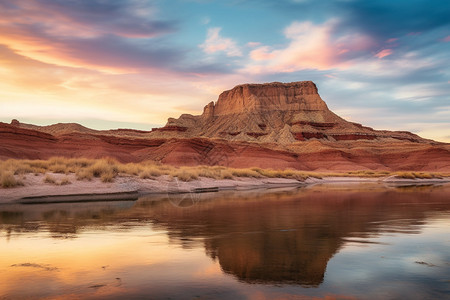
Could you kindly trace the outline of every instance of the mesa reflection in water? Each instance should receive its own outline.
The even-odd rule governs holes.
[[[203,247],[209,257],[220,264],[222,271],[235,277],[240,281],[247,283],[280,284],[293,284],[305,286],[319,286],[323,281],[328,262],[346,242],[368,242],[364,239],[386,232],[418,233],[427,216],[450,210],[450,202],[446,201],[450,188],[437,186],[413,187],[385,187],[377,185],[356,186],[319,186],[307,188],[275,191],[267,193],[250,192],[242,193],[191,194],[158,198],[145,197],[136,202],[87,203],[42,205],[11,205],[0,207],[0,229],[9,240],[17,233],[49,232],[52,238],[76,239],[87,230],[127,230],[141,224],[151,224],[153,229],[166,231],[170,243],[188,249]]]

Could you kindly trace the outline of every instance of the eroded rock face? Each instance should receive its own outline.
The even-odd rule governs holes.
[[[380,131],[344,120],[329,110],[319,95],[314,83],[307,81],[290,83],[244,84],[222,93],[216,103],[212,102],[206,105],[202,114],[195,116],[183,113],[178,119],[170,118],[165,126],[148,131],[128,130],[124,129],[101,131],[93,130],[74,123],[62,123],[46,126],[39,126],[21,123],[15,119],[11,124],[0,123],[0,159],[17,158],[44,159],[55,156],[96,158],[105,157],[114,157],[123,162],[136,162],[151,160],[174,165],[219,165],[240,168],[256,167],[280,169],[290,168],[304,170],[327,171],[370,170],[406,170],[446,172],[450,171],[450,144],[438,143],[407,132]]]
[[[237,86],[230,90],[221,93],[214,107],[214,115],[219,116],[232,114],[249,113],[280,110],[281,111],[293,111],[312,110],[319,111],[328,110],[326,104],[319,96],[316,85],[310,81],[303,81],[284,84],[279,82],[264,84],[246,84]]]
[[[407,132],[377,131],[359,124],[346,121],[330,111],[318,93],[316,85],[310,81],[300,81],[302,82],[283,83],[277,82],[262,84],[247,84],[239,85],[230,90],[222,92],[215,103],[211,102],[205,106],[202,115],[196,116],[185,114],[176,119],[170,117],[165,127],[153,129],[153,136],[158,137],[164,136],[190,138],[198,137],[219,138],[234,141],[250,141],[262,143],[275,143],[285,145],[289,145],[297,141],[305,141],[314,139],[334,142],[338,141],[375,140],[395,139],[416,142],[422,142],[426,140]]]

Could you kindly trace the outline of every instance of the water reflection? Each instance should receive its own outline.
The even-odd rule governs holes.
[[[159,203],[153,207],[153,222],[160,227],[167,228],[172,241],[187,247],[202,237],[207,254],[212,258],[218,260],[223,270],[248,283],[294,283],[309,286],[316,286],[322,283],[328,261],[346,241],[374,236],[382,232],[418,233],[428,213],[450,210],[450,202],[445,201],[447,193],[438,187],[412,187],[408,189],[379,189],[373,186],[362,190],[321,187],[310,189],[302,189],[293,193],[288,192],[264,195],[263,199],[254,196],[235,198],[232,194],[222,199],[216,199],[213,203],[203,202],[188,209],[176,209],[164,202]],[[430,198],[431,190],[435,196]]]
[[[133,277],[144,274],[157,281],[159,275],[167,279],[162,285],[170,286],[180,281],[179,273],[190,278],[182,278],[192,286],[199,271],[194,265],[207,264],[198,255],[201,249],[209,258],[210,263],[201,272],[223,281],[223,272],[249,288],[249,283],[258,286],[289,284],[300,287],[326,287],[326,272],[331,279],[337,274],[327,272],[327,266],[332,258],[347,246],[371,247],[379,243],[388,248],[393,241],[382,241],[376,237],[394,235],[419,235],[430,220],[439,219],[445,224],[450,225],[448,218],[450,210],[449,186],[387,187],[376,185],[338,186],[319,186],[262,193],[258,192],[238,193],[234,192],[192,195],[180,195],[178,200],[172,195],[165,197],[144,197],[135,202],[107,202],[40,205],[0,205],[0,231],[7,241],[20,240],[24,237],[36,239],[36,244],[51,244],[53,240],[61,240],[60,247],[77,255],[77,247],[95,244],[95,239],[106,235],[105,243],[126,241],[127,245],[110,246],[111,253],[102,247],[101,254],[110,258],[95,266],[98,270],[122,259],[121,276],[115,275],[106,281],[85,283],[89,294],[93,290],[100,291],[104,285],[117,287],[117,293],[123,296],[129,292],[121,283],[126,275]],[[76,277],[66,261],[47,259],[43,262],[23,261],[22,255],[22,261],[10,260],[9,268],[20,269],[23,275],[31,269],[37,269],[44,273],[37,282],[45,281],[50,269],[66,272],[64,276],[80,278],[78,268]],[[116,258],[112,251],[124,251],[130,246],[136,256]],[[170,255],[190,254],[184,270],[180,270],[180,262]],[[133,288],[133,293],[156,294],[140,285]],[[183,201],[186,196],[193,205],[173,205]],[[72,241],[70,250],[64,240]],[[89,270],[89,263],[82,267]],[[162,290],[158,296],[166,296]],[[15,279],[2,278],[10,281]]]

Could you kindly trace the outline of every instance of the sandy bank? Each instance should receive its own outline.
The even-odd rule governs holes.
[[[281,178],[256,178],[238,177],[234,179],[226,179],[220,180],[200,177],[202,178],[188,182],[172,179],[168,176],[161,176],[154,179],[143,179],[133,176],[120,176],[110,183],[103,183],[97,177],[90,181],[80,181],[76,179],[75,175],[49,174],[55,179],[56,183],[44,183],[45,175],[37,175],[29,174],[20,179],[24,185],[12,188],[0,188],[0,203],[30,203],[37,202],[41,203],[91,201],[114,200],[133,200],[142,195],[167,193],[171,194],[192,192],[196,193],[226,190],[237,190],[266,189],[290,186],[301,186],[317,184],[346,184],[373,183],[410,185],[423,184],[440,184],[450,182],[450,178],[436,179],[403,179],[392,176],[381,178],[344,177],[325,177],[321,179],[311,178],[303,181]],[[64,178],[71,182],[65,185],[58,185]]]

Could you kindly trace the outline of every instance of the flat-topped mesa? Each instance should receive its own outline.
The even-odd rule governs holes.
[[[262,143],[275,143],[281,145],[288,145],[313,139],[329,142],[339,142],[344,143],[357,140],[374,141],[385,139],[415,142],[430,142],[409,133],[378,131],[371,128],[347,121],[329,110],[325,102],[321,99],[316,86],[311,80],[287,83],[276,82],[260,84],[242,84],[220,94],[217,102],[211,102],[205,106],[202,115],[195,116],[188,114],[181,115],[178,119],[170,118],[164,127],[153,129],[151,135],[156,138],[179,137],[187,138],[196,137],[217,138],[235,141],[250,141]]]
[[[261,84],[247,84],[239,85],[230,90],[221,93],[216,103],[210,103],[205,107],[203,115],[207,117],[212,115],[216,116],[266,111],[319,111],[328,110],[327,106],[323,100],[319,96],[316,85],[311,81],[301,81],[299,82],[286,83],[276,82]]]

